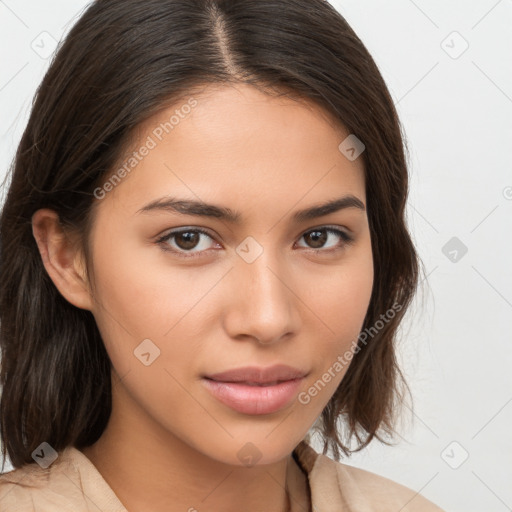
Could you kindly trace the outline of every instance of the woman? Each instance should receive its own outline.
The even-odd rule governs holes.
[[[393,423],[404,388],[394,354],[395,333],[415,291],[419,262],[404,221],[408,182],[403,140],[392,100],[373,59],[343,18],[323,0],[97,0],[89,6],[59,49],[39,89],[13,165],[11,182],[0,219],[1,252],[0,287],[2,368],[0,409],[3,449],[16,469],[0,476],[0,510],[202,511],[441,510],[417,493],[383,477],[340,463],[339,458],[393,433]],[[324,438],[324,454],[317,453],[308,443],[314,431]],[[331,447],[335,461],[325,455]]]

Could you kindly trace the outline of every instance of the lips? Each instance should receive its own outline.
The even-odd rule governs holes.
[[[277,365],[267,368],[245,367],[203,376],[202,382],[208,391],[218,400],[232,409],[240,413],[252,415],[259,415],[275,413],[289,405],[297,394],[303,382],[307,372],[285,365]]]
[[[259,367],[242,367],[218,373],[203,376],[208,379],[221,382],[242,383],[249,385],[255,385],[262,386],[275,385],[281,382],[302,378],[308,373],[302,370],[283,364],[279,364],[267,368]]]
[[[259,415],[275,413],[290,405],[292,401],[297,395],[304,379],[295,379],[281,382],[275,385],[251,385],[241,382],[222,382],[204,378],[202,381],[206,389],[220,402],[234,410],[240,413],[250,415]]]

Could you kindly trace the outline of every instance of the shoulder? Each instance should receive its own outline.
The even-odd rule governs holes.
[[[53,472],[42,470],[36,463],[32,463],[5,473],[0,474],[0,512],[30,512],[42,509],[49,512],[57,511],[59,506],[62,510],[70,505],[69,500],[55,491]]]
[[[336,467],[338,478],[340,482],[340,487],[346,488],[350,486],[354,491],[354,496],[364,496],[369,498],[373,504],[379,504],[379,510],[383,512],[400,510],[403,512],[443,512],[442,509],[427,499],[418,492],[411,489],[399,483],[377,474],[345,464],[338,462],[331,461]]]
[[[308,476],[312,502],[319,509],[329,509],[333,504],[346,506],[350,510],[357,510],[361,512],[395,512],[399,510],[403,512],[444,512],[442,509],[427,499],[418,492],[387,478],[363,469],[357,468],[341,462],[337,462],[325,455],[317,453],[311,446],[306,443],[302,442],[296,450],[297,456],[303,469]]]
[[[45,469],[35,462],[7,472],[0,474],[0,512],[61,512],[65,511],[82,512],[99,509],[103,512],[127,512],[86,457],[73,447],[69,447],[58,453],[58,459]]]

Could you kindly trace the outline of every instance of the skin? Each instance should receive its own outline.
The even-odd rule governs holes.
[[[364,169],[361,157],[350,162],[337,147],[350,134],[316,104],[272,97],[246,85],[209,87],[194,98],[199,102],[117,186],[98,201],[91,241],[95,291],[85,277],[83,255],[60,230],[54,211],[42,209],[33,214],[33,230],[46,270],[63,296],[75,306],[92,311],[113,364],[113,410],[107,428],[95,444],[83,450],[128,510],[150,510],[154,512],[213,511],[279,512],[287,509],[286,477],[298,468],[290,454],[320,415],[347,371],[347,364],[305,405],[296,399],[278,412],[255,416],[234,411],[209,393],[200,376],[248,365],[268,366],[281,362],[309,372],[299,391],[307,391],[352,344],[359,334],[370,300],[373,282],[373,262],[367,213],[351,207],[311,220],[294,223],[293,212],[351,193],[366,205]],[[234,226],[223,220],[162,211],[141,214],[136,211],[165,194],[224,206],[241,213],[244,222]],[[211,237],[201,234],[196,246],[178,236],[163,243],[177,251],[203,253],[196,259],[165,251],[155,240],[171,230],[182,227],[207,229]],[[139,139],[132,149],[137,150],[160,122],[167,120],[182,103],[158,113],[139,127]],[[352,234],[354,242],[347,245],[339,235],[329,233],[323,245],[304,234],[327,224]],[[161,354],[147,367],[133,354],[144,338],[152,340]],[[244,260],[235,250],[250,235],[264,250],[252,264]],[[236,453],[250,441],[261,455],[253,468],[243,464]],[[303,504],[299,495],[291,497],[296,506]]]

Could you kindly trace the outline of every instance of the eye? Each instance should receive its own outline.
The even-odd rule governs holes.
[[[196,248],[201,240],[200,240],[203,236],[214,240],[205,230],[198,228],[188,228],[177,231],[173,231],[165,235],[157,240],[156,243],[160,245],[163,250],[178,253],[179,256],[186,257],[196,257],[206,250],[203,243],[203,251],[200,250],[195,252],[191,252],[190,249]],[[169,242],[174,239],[174,247]]]
[[[180,257],[188,258],[201,256],[208,248],[201,239],[206,238],[213,240],[213,238],[207,231],[200,228],[187,228],[176,231],[172,231],[158,239],[156,243],[161,246],[164,251],[168,251],[176,254]],[[333,227],[326,226],[312,229],[303,234],[301,238],[307,239],[309,244],[313,244],[313,247],[305,247],[315,253],[330,253],[338,250],[354,242],[353,238],[345,232]],[[334,235],[340,239],[325,250],[324,245],[331,235]],[[196,252],[191,250],[200,247]]]
[[[354,242],[353,238],[344,231],[330,226],[325,226],[323,227],[315,228],[306,232],[301,238],[307,239],[309,244],[313,243],[313,247],[309,247],[314,253],[318,253],[322,252],[327,253],[341,249],[345,246]],[[326,241],[329,237],[329,235],[335,235],[342,241],[335,242],[333,247],[332,245],[326,249],[323,248]],[[319,246],[323,247],[320,249],[319,250]]]

